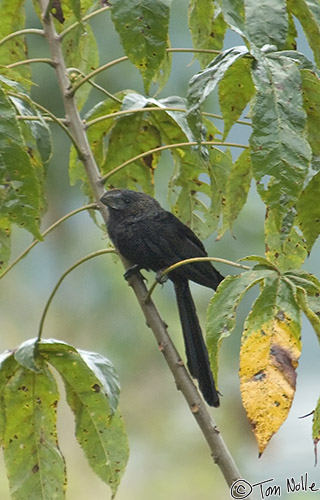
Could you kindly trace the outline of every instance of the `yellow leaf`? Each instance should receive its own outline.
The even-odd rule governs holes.
[[[255,322],[247,328],[242,343],[240,354],[240,385],[243,402],[246,411],[258,444],[260,454],[263,452],[269,441],[285,420],[290,409],[295,392],[296,380],[296,370],[301,350],[300,336],[298,332],[299,326],[291,316],[279,310],[272,315],[269,320],[259,325]]]

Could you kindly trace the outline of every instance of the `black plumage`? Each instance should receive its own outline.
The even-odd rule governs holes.
[[[184,224],[171,213],[164,210],[156,200],[149,195],[129,190],[114,189],[106,192],[100,200],[108,207],[109,215],[107,226],[109,235],[115,246],[123,256],[131,263],[145,269],[158,272],[181,260],[196,257],[206,257],[207,253],[202,243],[192,230]],[[219,398],[212,375],[206,346],[202,334],[188,282],[190,280],[215,290],[223,277],[208,261],[193,263],[181,266],[168,274],[174,285],[185,344],[188,368],[192,376],[198,380],[200,390],[208,404],[212,406],[219,406]]]

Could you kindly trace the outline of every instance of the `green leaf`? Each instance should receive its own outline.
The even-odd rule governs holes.
[[[230,335],[235,327],[235,318],[236,310],[243,296],[248,290],[268,277],[277,274],[271,269],[257,269],[253,269],[234,276],[227,276],[219,286],[215,294],[211,300],[207,310],[206,331],[206,336],[210,362],[215,380],[217,380],[218,364],[218,354],[222,339]]]
[[[217,148],[213,147],[209,151],[209,155],[210,195],[211,200],[210,215],[211,222],[209,226],[211,228],[211,232],[217,229],[222,215],[226,197],[226,188],[232,166],[232,159],[229,152],[224,152]]]
[[[40,113],[32,104],[31,100],[30,98],[30,103],[26,100],[10,96],[10,100],[14,105],[19,116],[24,117],[37,116],[39,120],[26,120],[20,121],[20,126],[25,142],[28,146],[29,151],[32,151],[31,159],[33,160],[34,164],[39,164],[42,168],[42,163],[48,163],[51,157],[52,150],[51,143],[51,133],[47,124]],[[19,91],[23,93],[23,88],[19,85]],[[38,155],[38,158],[34,159],[34,155]]]
[[[12,1],[8,0],[1,0],[0,5],[1,12],[3,13],[0,25],[0,40],[12,33],[25,28],[25,0],[19,0]],[[7,72],[4,67],[15,62],[27,59],[27,51],[24,37],[18,36],[9,40],[0,46],[0,59],[2,68],[1,72]],[[31,75],[30,66],[26,65],[17,66],[14,71],[18,78],[21,76],[24,83],[31,80]]]
[[[58,33],[63,31],[71,25],[72,25],[77,21],[84,22],[82,21],[86,14],[101,7],[101,2],[98,0],[59,0],[59,1],[63,15],[63,22],[59,21],[60,22],[55,21],[55,27]],[[53,11],[55,7],[53,3]],[[35,9],[37,8],[35,5]]]
[[[317,404],[316,408],[315,408],[313,416],[313,420],[312,435],[315,447],[315,454],[317,458],[317,455],[316,448],[320,439],[320,399],[319,397]]]
[[[246,148],[240,155],[232,166],[230,173],[227,180],[225,201],[222,207],[223,211],[223,225],[219,233],[219,239],[229,227],[230,231],[234,221],[235,221],[246,201],[252,178],[252,171],[250,155],[250,151]]]
[[[42,365],[42,371],[37,374],[17,365],[14,372],[10,374],[4,387],[3,400],[5,415],[5,427],[3,440],[4,456],[9,482],[11,498],[15,500],[40,500],[52,498],[64,500],[65,481],[65,464],[57,444],[56,425],[56,409],[59,396],[55,380],[46,366]]]
[[[192,0],[189,4],[188,17],[188,21],[194,49],[221,50],[223,46],[224,38],[227,27],[222,14],[220,7],[210,0],[203,0],[199,2],[198,0]],[[201,67],[204,68],[213,59],[214,54],[199,53],[195,53],[195,57],[199,60]]]
[[[11,248],[10,236],[11,234],[11,226],[9,220],[3,217],[0,217],[0,270],[7,267],[10,258]]]
[[[155,74],[152,80],[153,82],[154,83],[158,85],[157,93],[161,92],[165,86],[169,78],[171,73],[172,61],[172,54],[173,53],[166,51],[164,57]],[[168,36],[167,44],[167,48],[170,48],[170,40]]]
[[[320,281],[314,276],[302,270],[293,270],[285,273],[285,277],[289,280],[295,290],[296,300],[300,307],[303,311],[313,327],[320,342]]]
[[[288,18],[285,0],[260,0],[258,8],[256,0],[244,0],[245,10],[245,14],[248,39],[258,47],[268,44],[275,45],[280,49],[284,46],[287,37],[288,27]]]
[[[307,39],[313,52],[315,60],[318,66],[320,65],[320,6],[318,0],[287,0],[287,6],[288,10],[299,20],[305,33]]]
[[[142,75],[146,91],[148,92],[152,80],[165,57],[168,35],[169,18],[170,12],[168,0],[113,0],[111,12],[113,22],[118,33],[127,56],[132,63],[138,68]]]
[[[258,183],[258,190],[263,200],[269,208],[275,210],[279,218],[283,217],[297,200],[301,191],[308,169],[308,165],[310,158],[310,147],[305,137],[306,133],[306,114],[303,108],[300,72],[295,62],[279,53],[273,53],[265,55],[261,52],[252,70],[252,74],[257,93],[251,113],[253,132],[250,139],[252,165],[255,178]],[[267,186],[263,186],[268,178],[272,179]]]
[[[308,140],[312,150],[313,155],[312,164],[314,169],[319,170],[320,168],[320,131],[318,126],[320,118],[320,80],[318,75],[311,71],[307,70],[302,70],[301,73],[303,102],[304,108],[307,115],[307,122]]]
[[[224,51],[219,55],[203,70],[196,74],[190,79],[189,84],[187,97],[188,103],[188,123],[194,134],[199,142],[202,140],[203,131],[202,118],[200,112],[200,107],[209,95],[216,87],[228,69],[234,64],[236,60],[243,57],[248,54],[248,49],[244,46],[238,46]]]
[[[105,138],[115,124],[117,120],[111,116],[110,118],[104,119],[88,127],[87,132],[87,137],[95,159],[99,168],[104,164],[106,156]],[[72,185],[81,180],[83,186],[83,190],[92,200],[91,189],[88,183],[88,179],[82,162],[79,160],[77,152],[72,145],[70,153],[69,170],[70,181]],[[108,99],[100,102],[89,111],[84,117],[84,121],[87,123],[91,120],[97,119],[106,115],[110,115],[120,110],[121,103],[110,99]],[[123,92],[116,95],[120,101],[123,97]]]
[[[99,64],[98,46],[95,37],[91,28],[87,23],[86,25],[80,24],[78,26],[64,36],[62,45],[66,64],[68,68],[76,68],[69,71],[69,75],[72,83],[76,83],[78,78],[81,80],[83,76],[96,69]],[[88,81],[76,91],[76,99],[79,109],[82,108],[91,91],[91,86]]]
[[[224,121],[224,126],[223,141],[226,138],[231,128],[239,118],[254,94],[255,90],[252,80],[250,71],[252,62],[249,58],[240,58],[234,62],[234,64],[228,68],[219,84],[219,101],[220,107]]]
[[[288,13],[288,30],[287,39],[285,44],[285,48],[289,50],[296,50],[297,46],[297,44],[296,40],[298,35],[295,24],[293,15],[289,12]]]
[[[8,350],[0,354],[0,442],[3,447],[3,439],[5,431],[6,421],[6,410],[4,400],[4,390],[8,382],[13,376],[18,366],[12,351]]]
[[[0,191],[0,219],[5,218],[5,219],[24,227],[33,234],[35,238],[41,239],[41,235],[39,229],[39,219],[43,205],[43,200],[41,194],[41,180],[39,176],[38,168],[34,167],[27,152],[27,147],[24,143],[16,118],[16,114],[15,109],[10,101],[6,97],[5,93],[0,88],[0,114],[2,118],[0,125],[0,185],[2,188]]]
[[[238,46],[224,51],[219,55],[203,70],[193,76],[189,81],[188,96],[187,95],[189,112],[191,114],[198,110],[208,96],[216,87],[219,82],[224,76],[227,70],[234,64],[236,60],[243,57],[248,54],[248,49],[244,46]]]
[[[36,372],[42,371],[37,360],[36,351],[37,339],[35,338],[33,339],[29,339],[21,344],[19,346],[14,352],[14,356],[17,362],[26,369]]]
[[[71,346],[61,342],[53,340],[48,341],[43,340],[38,345],[39,351],[44,358],[58,370],[65,384],[67,400],[75,416],[76,426],[76,437],[84,451],[91,466],[97,475],[110,486],[114,495],[127,462],[128,452],[127,438],[122,420],[118,410],[113,411],[117,404],[119,387],[117,379],[109,361],[97,354],[80,351]]]
[[[213,215],[211,203],[207,205],[203,199],[210,202],[211,196],[211,187],[206,180],[200,180],[199,176],[205,172],[209,172],[209,166],[200,155],[198,150],[194,148],[186,146],[187,147],[172,148],[171,152],[175,166],[174,173],[170,180],[169,189],[170,203],[173,205],[172,210],[183,222],[189,226],[202,238],[207,237],[214,229],[217,224],[217,222]],[[163,113],[157,112],[150,112],[150,121],[160,133],[162,143],[169,144],[185,143],[195,140],[186,120],[185,113],[176,111],[164,111]],[[185,104],[183,99],[176,97],[171,97],[159,101],[149,100],[150,104],[156,104],[160,107],[166,106],[182,108],[183,110]],[[225,155],[221,152],[220,158]]]
[[[110,134],[105,161],[101,168],[102,175],[109,173],[125,162],[143,153],[160,146],[160,135],[157,129],[144,117],[143,113],[135,113],[134,115],[122,117],[118,119]],[[151,153],[131,163],[114,173],[107,181],[109,187],[136,189],[138,185],[145,192],[153,194],[154,172],[159,160],[159,153]]]
[[[221,3],[223,15],[225,20],[233,31],[234,31],[244,38],[246,38],[245,14],[244,9],[244,4],[243,0],[222,0]]]
[[[299,224],[307,243],[308,252],[310,252],[320,233],[320,206],[319,202],[320,190],[320,171],[317,174],[313,176],[307,186],[303,190],[298,201],[297,206],[298,215],[297,216]]]
[[[266,255],[277,267],[283,271],[300,267],[307,257],[307,247],[305,239],[299,230],[295,216],[295,211],[293,208],[283,219],[279,218],[275,210],[269,211],[266,217],[265,224],[265,233]]]
[[[68,2],[71,7],[72,10],[77,20],[80,21],[81,19],[81,9],[80,0],[69,0],[69,2]]]
[[[118,377],[112,364],[107,358],[98,353],[86,351],[78,349],[78,352],[87,365],[95,375],[102,385],[103,389],[109,400],[112,411],[115,413],[117,408],[120,390],[119,384]]]

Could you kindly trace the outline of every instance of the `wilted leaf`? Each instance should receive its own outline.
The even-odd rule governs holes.
[[[300,312],[295,300],[291,286],[280,277],[275,275],[266,279],[263,289],[255,303],[245,323],[240,353],[240,385],[243,402],[248,418],[251,423],[259,448],[259,453],[263,452],[269,441],[286,419],[291,406],[295,391],[296,381],[296,370],[301,350],[300,331]]]
[[[146,91],[148,91],[152,80],[164,58],[167,44],[170,9],[168,0],[113,0],[111,12],[113,22],[118,33],[125,51],[131,62],[138,68],[142,75]]]

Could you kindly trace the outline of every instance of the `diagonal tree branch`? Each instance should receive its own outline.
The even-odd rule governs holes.
[[[152,300],[148,296],[148,292],[142,279],[137,275],[132,275],[128,281],[135,294],[146,319],[147,324],[152,330],[161,351],[174,377],[177,386],[181,391],[209,446],[213,458],[219,467],[229,486],[241,476],[224,442],[220,432],[209,414],[206,406],[184,366],[178,353],[168,334],[166,325],[160,316]],[[40,7],[43,14],[42,18],[44,33],[49,45],[52,58],[54,62],[58,82],[65,108],[66,118],[70,131],[78,146],[82,161],[88,177],[94,197],[98,202],[103,192],[103,184],[85,133],[85,127],[80,117],[72,92],[70,93],[71,86],[61,47],[61,42],[53,24],[51,17],[48,13],[48,0],[39,0]],[[104,205],[99,204],[102,216],[107,222],[107,210]],[[123,259],[124,268],[129,268],[129,263]]]

